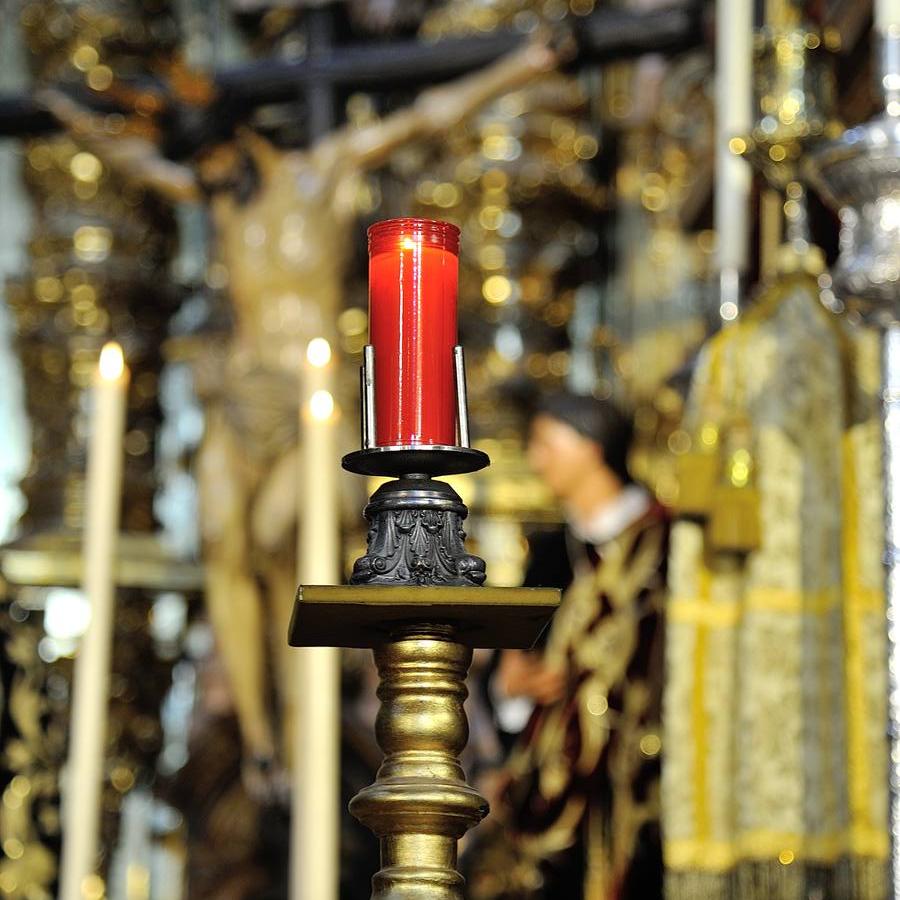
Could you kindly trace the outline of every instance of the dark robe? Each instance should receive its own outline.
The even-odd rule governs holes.
[[[662,896],[662,860],[659,823],[660,727],[663,668],[663,614],[669,521],[660,507],[654,506],[616,537],[596,549],[568,543],[568,554],[576,573],[541,649],[545,662],[568,672],[566,692],[560,702],[536,707],[524,732],[516,741],[506,767],[506,785],[471,864],[469,896],[474,900],[656,900]],[[577,558],[579,549],[593,559],[593,565]]]

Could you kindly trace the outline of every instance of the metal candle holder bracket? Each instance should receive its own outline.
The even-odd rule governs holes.
[[[754,100],[756,108],[756,121],[748,135],[739,136],[738,143],[742,153],[782,197],[785,232],[779,255],[779,265],[789,271],[800,269],[818,275],[824,267],[824,254],[811,241],[807,210],[805,184],[800,178],[803,162],[811,146],[838,133],[840,126],[834,117],[835,95],[833,61],[819,34],[807,24],[795,22],[761,30],[756,37]]]
[[[474,647],[527,648],[533,644],[559,603],[559,590],[484,587],[485,563],[466,551],[463,523],[468,511],[456,491],[431,476],[477,471],[490,463],[486,454],[470,447],[462,347],[454,348],[458,446],[376,445],[374,347],[365,347],[361,372],[362,449],[344,456],[343,467],[358,474],[395,476],[375,492],[364,512],[369,524],[366,554],[355,563],[349,586],[300,586],[290,628],[290,645],[372,647],[380,678],[376,737],[386,756],[374,782],[351,801],[350,811],[377,835],[381,844],[381,868],[373,879],[373,900],[462,900],[464,880],[457,870],[457,841],[489,812],[487,802],[467,783],[458,758],[469,737],[463,704],[467,695],[465,681]]]
[[[900,320],[900,33],[880,35],[879,84],[884,103],[884,111],[868,122],[848,129],[839,138],[824,145],[806,160],[805,174],[831,206],[839,212],[841,220],[840,255],[833,270],[834,290],[844,303],[858,311],[871,322],[887,328]]]
[[[457,404],[457,446],[416,444],[378,445],[376,441],[375,350],[372,345],[366,345],[363,352],[363,364],[360,370],[362,449],[348,454],[343,458],[343,468],[358,474],[401,476],[413,473],[450,475],[477,471],[491,464],[486,453],[470,447],[464,355],[463,347],[457,345],[453,350],[454,376]]]
[[[775,189],[783,192],[790,183],[796,181],[801,163],[810,145],[837,134],[840,127],[834,118],[835,96],[833,61],[821,38],[812,27],[798,22],[794,25],[761,29],[756,35],[754,93],[756,120],[749,134],[739,136],[742,152]]]

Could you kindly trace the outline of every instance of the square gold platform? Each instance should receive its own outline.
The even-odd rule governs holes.
[[[289,644],[296,647],[332,646],[372,648],[389,641],[391,633],[407,624],[435,623],[454,627],[456,641],[474,648],[526,649],[532,646],[547,626],[560,601],[560,590],[543,588],[345,585],[332,586],[311,585],[299,587],[296,597],[289,632]]]

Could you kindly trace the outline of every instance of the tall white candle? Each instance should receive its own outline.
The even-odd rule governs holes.
[[[882,34],[887,34],[893,27],[895,30],[900,29],[900,0],[875,0],[874,7],[874,27],[876,31]]]
[[[92,879],[96,863],[101,813],[115,593],[115,569],[121,497],[123,443],[129,374],[120,345],[110,342],[102,349],[92,391],[93,406],[89,439],[83,555],[83,589],[91,608],[91,619],[75,661],[69,752],[63,801],[63,832],[60,900],[83,900],[85,880]]]
[[[717,239],[717,260],[723,287],[723,317],[728,318],[737,313],[737,288],[740,277],[748,268],[750,201],[752,174],[748,163],[735,153],[740,150],[740,140],[749,135],[753,122],[752,69],[753,0],[718,0],[716,7],[716,41],[715,104],[716,126],[714,217]]]
[[[876,0],[874,12],[874,34],[876,50],[875,66],[880,90],[887,114],[893,117],[900,115],[900,0]]]
[[[340,758],[340,680],[339,651],[334,648],[303,648],[296,651],[299,696],[294,755],[290,886],[292,900],[337,900],[339,888]],[[336,436],[337,411],[334,399],[335,368],[330,346],[324,338],[315,338],[307,348],[301,388],[301,423],[302,453],[299,492],[298,580],[302,584],[336,584],[340,576],[340,529],[339,466]]]

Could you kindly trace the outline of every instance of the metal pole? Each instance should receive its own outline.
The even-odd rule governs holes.
[[[720,317],[725,322],[736,318],[739,310],[741,279],[746,272],[748,259],[749,209],[752,174],[748,163],[733,152],[731,142],[749,134],[752,126],[752,59],[753,7],[752,0],[718,0],[716,10],[716,88],[715,105],[716,119],[714,217],[717,240],[717,263],[720,275]]]
[[[883,335],[882,353],[883,365],[883,408],[885,523],[886,600],[888,636],[888,731],[890,747],[889,758],[891,857],[892,869],[892,897],[900,899],[900,324],[895,322],[886,328]]]

